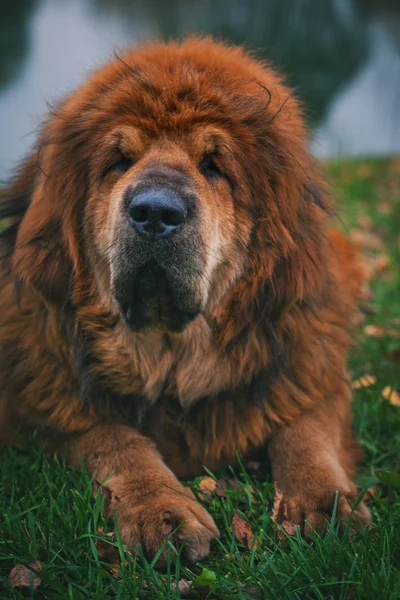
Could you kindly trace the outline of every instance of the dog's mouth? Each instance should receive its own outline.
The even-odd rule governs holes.
[[[139,269],[136,275],[125,289],[120,301],[121,309],[127,323],[132,330],[139,331],[146,329],[160,329],[177,332],[182,331],[188,323],[197,317],[201,309],[191,300],[189,291],[184,289],[184,284],[178,288],[165,269],[152,260]]]

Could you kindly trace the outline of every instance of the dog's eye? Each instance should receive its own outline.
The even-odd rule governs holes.
[[[105,169],[102,174],[103,177],[111,173],[122,174],[128,171],[132,167],[134,163],[133,159],[125,156],[121,155],[116,161]]]
[[[208,179],[219,178],[223,176],[221,171],[212,156],[206,154],[200,163],[199,168],[202,174]]]

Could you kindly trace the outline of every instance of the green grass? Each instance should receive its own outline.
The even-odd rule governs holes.
[[[170,546],[170,564],[164,572],[157,572],[140,554],[135,558],[125,554],[117,539],[116,544],[122,560],[117,574],[111,572],[98,557],[95,542],[99,526],[106,528],[101,515],[101,502],[92,500],[90,481],[83,475],[66,469],[34,447],[28,452],[0,449],[0,598],[110,598],[180,598],[173,585],[181,578],[193,582],[204,567],[216,574],[202,573],[211,585],[209,593],[196,582],[194,597],[220,598],[353,599],[400,599],[400,488],[396,475],[400,473],[400,410],[381,397],[385,386],[400,387],[399,364],[390,352],[400,345],[393,332],[400,333],[400,273],[398,268],[400,256],[400,160],[361,161],[332,163],[328,167],[344,228],[354,228],[365,215],[371,217],[373,230],[383,241],[391,261],[390,268],[374,282],[373,313],[361,327],[358,342],[351,356],[350,367],[354,378],[367,373],[377,377],[376,385],[356,391],[354,404],[355,426],[365,452],[360,472],[360,486],[367,487],[381,480],[391,481],[391,485],[380,483],[375,498],[370,502],[375,528],[338,537],[334,521],[325,537],[307,542],[296,536],[280,544],[270,518],[274,487],[260,473],[238,469],[227,477],[238,479],[239,489],[229,489],[225,497],[214,496],[208,506],[223,534],[205,563],[189,570],[180,562],[179,551]],[[35,592],[20,592],[4,586],[10,570],[17,563],[29,563],[37,559],[43,564],[42,583]],[[229,527],[236,510],[248,521],[257,538],[257,547],[249,550],[237,542]],[[365,323],[387,328],[389,334],[379,338],[364,335]]]

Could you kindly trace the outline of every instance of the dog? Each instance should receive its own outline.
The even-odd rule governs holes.
[[[287,502],[288,516],[305,533],[323,529],[337,499],[337,518],[367,525],[371,515],[362,501],[353,509],[357,496],[355,473],[359,452],[352,430],[346,356],[363,277],[355,249],[341,232],[329,229],[333,208],[322,174],[307,150],[307,133],[298,101],[271,67],[241,49],[208,39],[189,38],[179,43],[150,42],[113,59],[51,110],[30,156],[21,164],[2,197],[0,215],[9,224],[1,234],[0,349],[0,443],[21,443],[36,429],[38,440],[54,453],[65,447],[70,466],[83,465],[109,493],[110,510],[116,516],[124,544],[134,550],[139,543],[150,557],[156,553],[171,533],[192,562],[205,557],[219,532],[212,518],[177,479],[201,475],[204,465],[215,471],[257,451],[270,463],[271,475]]]

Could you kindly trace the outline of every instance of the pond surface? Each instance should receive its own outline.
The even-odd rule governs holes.
[[[5,179],[20,158],[26,154],[33,141],[35,128],[46,113],[46,102],[52,102],[79,83],[88,71],[109,57],[115,48],[122,48],[149,37],[176,37],[188,33],[207,33],[238,43],[244,43],[261,57],[269,58],[295,88],[305,107],[312,132],[310,143],[313,152],[320,157],[343,155],[379,155],[400,153],[400,1],[393,0],[15,0],[1,3],[0,13],[0,178]]]

